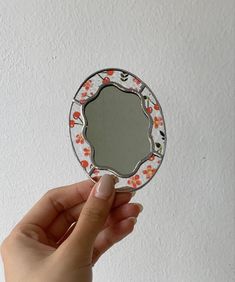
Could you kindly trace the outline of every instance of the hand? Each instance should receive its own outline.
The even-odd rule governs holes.
[[[132,197],[132,193],[116,193],[114,188],[115,178],[110,175],[103,175],[95,185],[93,181],[89,180],[63,187],[53,189],[47,192],[23,218],[15,227],[10,234],[4,241],[1,247],[1,251],[4,264],[6,282],[92,282],[92,267],[99,257],[115,243],[119,241],[132,232],[136,219],[142,208],[140,204],[128,203]]]

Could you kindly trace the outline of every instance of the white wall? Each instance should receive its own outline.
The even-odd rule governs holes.
[[[234,0],[195,0],[101,1],[49,0],[8,1],[0,0],[0,184],[1,241],[13,226],[47,189],[79,181],[86,178],[72,151],[67,122],[71,101],[80,83],[91,73],[102,68],[117,67],[129,70],[142,78],[155,92],[163,108],[167,127],[168,141],[166,156],[158,174],[150,184],[136,194],[135,200],[142,202],[145,208],[132,235],[107,253],[94,269],[94,282],[152,282],[199,282],[232,282],[234,277],[234,238],[235,228],[233,219],[235,178],[234,133],[235,120],[234,113],[234,29],[232,25],[234,16]]]

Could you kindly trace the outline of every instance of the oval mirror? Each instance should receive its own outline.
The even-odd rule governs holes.
[[[81,165],[94,182],[94,176],[101,176],[106,173],[116,175],[119,180],[115,187],[117,191],[128,191],[137,190],[141,188],[151,180],[158,170],[162,162],[166,147],[166,133],[164,120],[162,110],[156,97],[147,85],[138,77],[127,71],[112,68],[99,71],[93,74],[86,79],[79,88],[75,96],[71,106],[69,118],[70,137],[75,154]]]

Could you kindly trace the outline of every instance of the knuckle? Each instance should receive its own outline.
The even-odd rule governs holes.
[[[50,197],[55,194],[58,190],[58,188],[52,188],[48,190],[44,195],[44,197]]]
[[[21,241],[24,236],[24,234],[27,234],[28,226],[28,224],[19,224],[15,226],[15,227],[10,233],[3,241],[0,245],[0,253],[3,257],[4,256],[13,251],[13,253],[15,249]]]
[[[3,242],[1,243],[0,248],[0,252],[3,257],[7,252],[8,246],[8,238],[9,237],[5,238]]]
[[[4,256],[5,258],[5,255],[9,254],[10,250],[13,248],[14,248],[16,240],[17,240],[18,234],[16,231],[12,231],[4,240],[0,246],[0,252],[3,258]]]
[[[44,194],[44,196],[43,197],[48,200],[53,207],[58,213],[63,211],[64,210],[65,210],[64,204],[63,203],[60,199],[59,193],[57,193],[61,191],[60,188],[53,188],[49,190]]]

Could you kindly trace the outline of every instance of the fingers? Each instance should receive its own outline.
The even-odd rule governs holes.
[[[62,238],[72,223],[76,222],[78,219],[82,209],[85,203],[81,203],[63,212],[59,215],[58,216],[47,229],[47,233],[48,237],[56,243]],[[126,193],[116,193],[115,196],[114,202],[112,206],[112,210],[130,201],[131,197],[132,197],[132,193],[128,193],[124,192]]]
[[[114,183],[115,185],[115,180],[113,176],[107,174],[102,176],[98,183],[95,184],[90,195],[81,212],[80,216],[76,225],[73,231],[67,240],[61,244],[57,251],[63,253],[68,253],[71,259],[75,260],[77,259],[83,261],[87,259],[87,263],[89,263],[89,259],[91,260],[93,245],[98,233],[102,230],[103,226],[107,219],[113,203],[115,194]]]
[[[93,256],[92,260],[94,264],[102,254],[106,251],[115,243],[121,240],[133,231],[134,225],[139,214],[143,210],[143,206],[141,204],[133,203],[128,203],[113,210],[109,217],[107,221],[107,226],[97,237],[94,245]]]
[[[94,246],[92,259],[92,263],[94,266],[94,264],[104,252],[105,252],[114,244],[118,242],[124,238],[133,231],[135,223],[136,223],[136,218],[134,217],[129,217],[119,222],[115,225],[109,227],[103,230],[97,237]]]
[[[112,226],[121,221],[127,218],[132,217],[137,217],[139,214],[143,209],[142,205],[137,203],[127,203],[123,205],[112,210],[112,211],[106,222],[106,223],[105,227]]]
[[[58,215],[65,210],[85,201],[88,197],[94,185],[93,181],[89,179],[81,182],[70,185],[52,189],[47,192],[31,209],[18,224],[34,224],[39,226],[43,229],[47,228]]]
[[[119,207],[119,206],[124,204],[125,203],[129,202],[133,196],[134,195],[130,192],[117,192],[119,193],[115,193],[114,204],[113,202],[112,209],[115,208]]]

